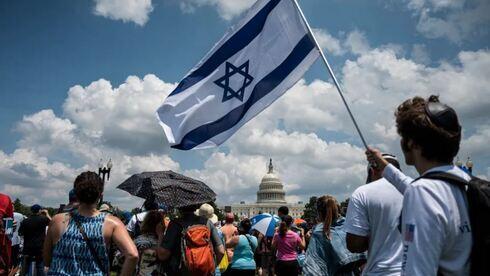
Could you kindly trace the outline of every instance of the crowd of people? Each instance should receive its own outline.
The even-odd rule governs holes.
[[[480,252],[474,249],[481,244],[471,233],[475,225],[467,205],[471,198],[451,178],[469,182],[473,177],[453,164],[453,160],[458,152],[461,138],[461,128],[455,110],[439,102],[437,97],[432,96],[428,99],[416,97],[403,102],[395,112],[397,130],[401,138],[401,146],[406,164],[414,167],[421,176],[413,180],[402,172],[397,157],[371,148],[366,151],[368,164],[366,185],[361,186],[352,193],[345,215],[335,197],[327,194],[318,198],[316,204],[317,219],[314,225],[306,223],[295,224],[286,205],[276,210],[279,217],[273,236],[257,231],[249,218],[242,218],[236,222],[234,213],[225,213],[223,222],[219,220],[212,206],[206,203],[180,207],[173,211],[162,209],[154,200],[146,200],[143,212],[132,215],[125,212],[121,219],[111,214],[110,206],[99,204],[103,191],[103,182],[95,172],[85,172],[76,177],[67,205],[51,218],[46,210],[36,204],[31,207],[32,216],[27,217],[15,212],[9,196],[0,194],[0,275],[126,275],[379,275],[489,275]]]

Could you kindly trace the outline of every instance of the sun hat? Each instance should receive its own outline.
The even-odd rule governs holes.
[[[210,219],[214,213],[214,209],[210,204],[204,203],[206,204],[202,204],[198,210],[198,215]]]

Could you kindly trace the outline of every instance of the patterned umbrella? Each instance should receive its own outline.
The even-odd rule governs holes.
[[[161,203],[167,206],[176,208],[200,204],[216,200],[216,195],[212,189],[202,182],[172,171],[158,171],[156,172],[145,172],[133,175],[122,183],[117,188],[128,192],[133,195],[146,199],[154,199],[157,203]]]
[[[264,235],[268,237],[272,237],[274,234],[276,225],[280,222],[280,218],[276,215],[272,215],[267,213],[263,213],[255,216],[251,218],[252,229],[254,229],[258,231]]]

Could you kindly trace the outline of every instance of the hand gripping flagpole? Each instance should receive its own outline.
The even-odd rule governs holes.
[[[302,19],[306,26],[310,35],[316,46],[320,54],[322,59],[326,66],[330,75],[332,78],[342,100],[346,108],[355,127],[361,139],[364,146],[367,151],[368,147],[367,144],[353,115],[345,99],[341,88],[336,78],[332,69],[315,37],[309,24],[297,1],[298,0],[291,0],[295,5],[302,18]]]

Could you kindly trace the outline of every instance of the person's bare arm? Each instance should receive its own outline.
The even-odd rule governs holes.
[[[226,240],[226,244],[225,242],[226,248],[233,248],[238,244],[239,240],[239,236],[234,236],[230,238],[231,239]]]
[[[272,242],[271,247],[272,251],[275,251],[277,247],[277,236],[274,236]]]
[[[165,261],[169,259],[171,255],[171,254],[170,250],[167,249],[162,247],[158,247],[156,251],[158,260],[163,261]]]
[[[366,155],[368,160],[370,164],[375,164],[375,169],[382,173],[382,176],[389,182],[402,194],[404,194],[408,186],[415,180],[408,176],[403,173],[398,169],[392,165],[387,162],[383,157],[381,152],[377,149],[369,147],[366,151]]]
[[[120,275],[133,275],[138,261],[138,252],[136,247],[134,243],[128,233],[123,223],[116,217],[112,216],[108,216],[106,219],[109,224],[113,227],[112,235],[112,239],[121,252],[125,256],[125,260]]]
[[[40,211],[40,213],[50,220],[52,220],[52,218],[49,214],[48,210],[44,209]]]
[[[356,235],[349,233],[346,234],[346,239],[347,249],[351,252],[356,253],[360,253],[364,252],[368,249],[369,245],[369,238],[367,237]]]
[[[52,251],[54,246],[53,239],[54,231],[55,231],[53,226],[54,220],[52,220],[48,228],[43,247],[43,256],[44,264],[46,267],[50,267],[51,262],[52,258]]]
[[[216,249],[215,251],[216,259],[220,261],[223,257],[225,253],[225,249],[223,245],[219,245]]]
[[[306,247],[305,237],[304,233],[304,229],[301,228],[301,232],[300,237],[301,241],[299,245],[299,249],[302,250],[304,250]]]
[[[65,214],[59,214],[54,216],[52,220],[50,221],[46,236],[44,241],[43,250],[43,257],[45,266],[49,268],[52,258],[52,252],[55,244],[58,242],[67,226],[69,221],[69,215]]]

